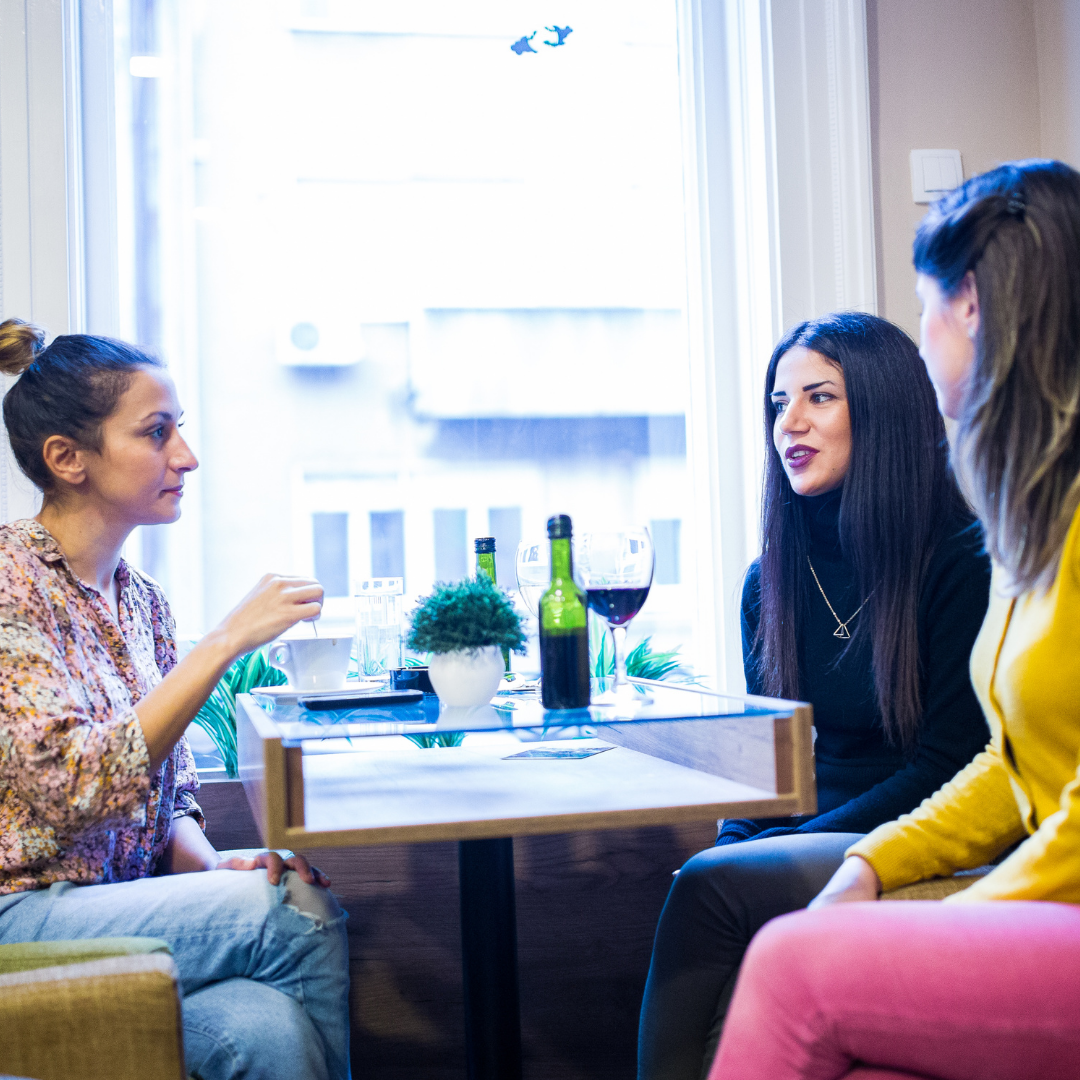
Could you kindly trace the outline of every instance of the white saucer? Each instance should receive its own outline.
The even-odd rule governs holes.
[[[369,690],[385,684],[387,678],[365,678],[347,679],[342,687],[336,689],[310,690],[298,689],[287,684],[252,688],[250,692],[254,695],[265,696],[284,703],[301,698],[316,698],[341,694],[351,690]]]

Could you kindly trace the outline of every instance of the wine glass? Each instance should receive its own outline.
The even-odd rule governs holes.
[[[515,572],[519,594],[525,607],[534,618],[538,618],[538,606],[540,598],[550,583],[550,547],[548,542],[536,543],[523,541],[518,545],[515,562]]]
[[[588,594],[588,605],[606,624],[611,632],[614,648],[615,666],[613,687],[595,700],[596,704],[629,702],[646,703],[651,697],[636,692],[627,679],[625,643],[628,624],[638,613],[648,597],[654,572],[654,547],[648,530],[643,527],[629,527],[618,530],[583,533],[574,554],[576,575]]]

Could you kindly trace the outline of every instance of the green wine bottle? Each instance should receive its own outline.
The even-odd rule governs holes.
[[[547,526],[551,547],[551,583],[539,601],[541,661],[541,698],[546,709],[574,709],[587,707],[590,702],[589,657],[586,596],[573,579],[571,540],[571,519],[565,515],[558,515],[549,519]]]
[[[495,537],[482,537],[474,539],[474,548],[476,556],[476,573],[478,577],[483,572],[493,583],[497,583],[495,552]],[[510,672],[510,652],[508,648],[503,647],[501,651],[504,659],[505,671]]]

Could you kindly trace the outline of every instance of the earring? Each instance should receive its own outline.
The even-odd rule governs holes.
[[[969,339],[974,340],[976,336],[976,328],[968,328],[968,335]]]

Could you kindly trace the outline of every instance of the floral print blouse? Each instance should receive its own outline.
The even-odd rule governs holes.
[[[119,625],[102,596],[75,577],[54,537],[35,520],[26,519],[0,527],[0,895],[41,888],[62,880],[84,885],[126,881],[153,874],[168,842],[173,818],[190,814],[203,824],[195,794],[199,787],[194,761],[185,738],[181,738],[161,767],[152,774],[141,724],[133,708],[176,664],[173,617],[160,586],[121,560],[116,573],[119,586]]]

